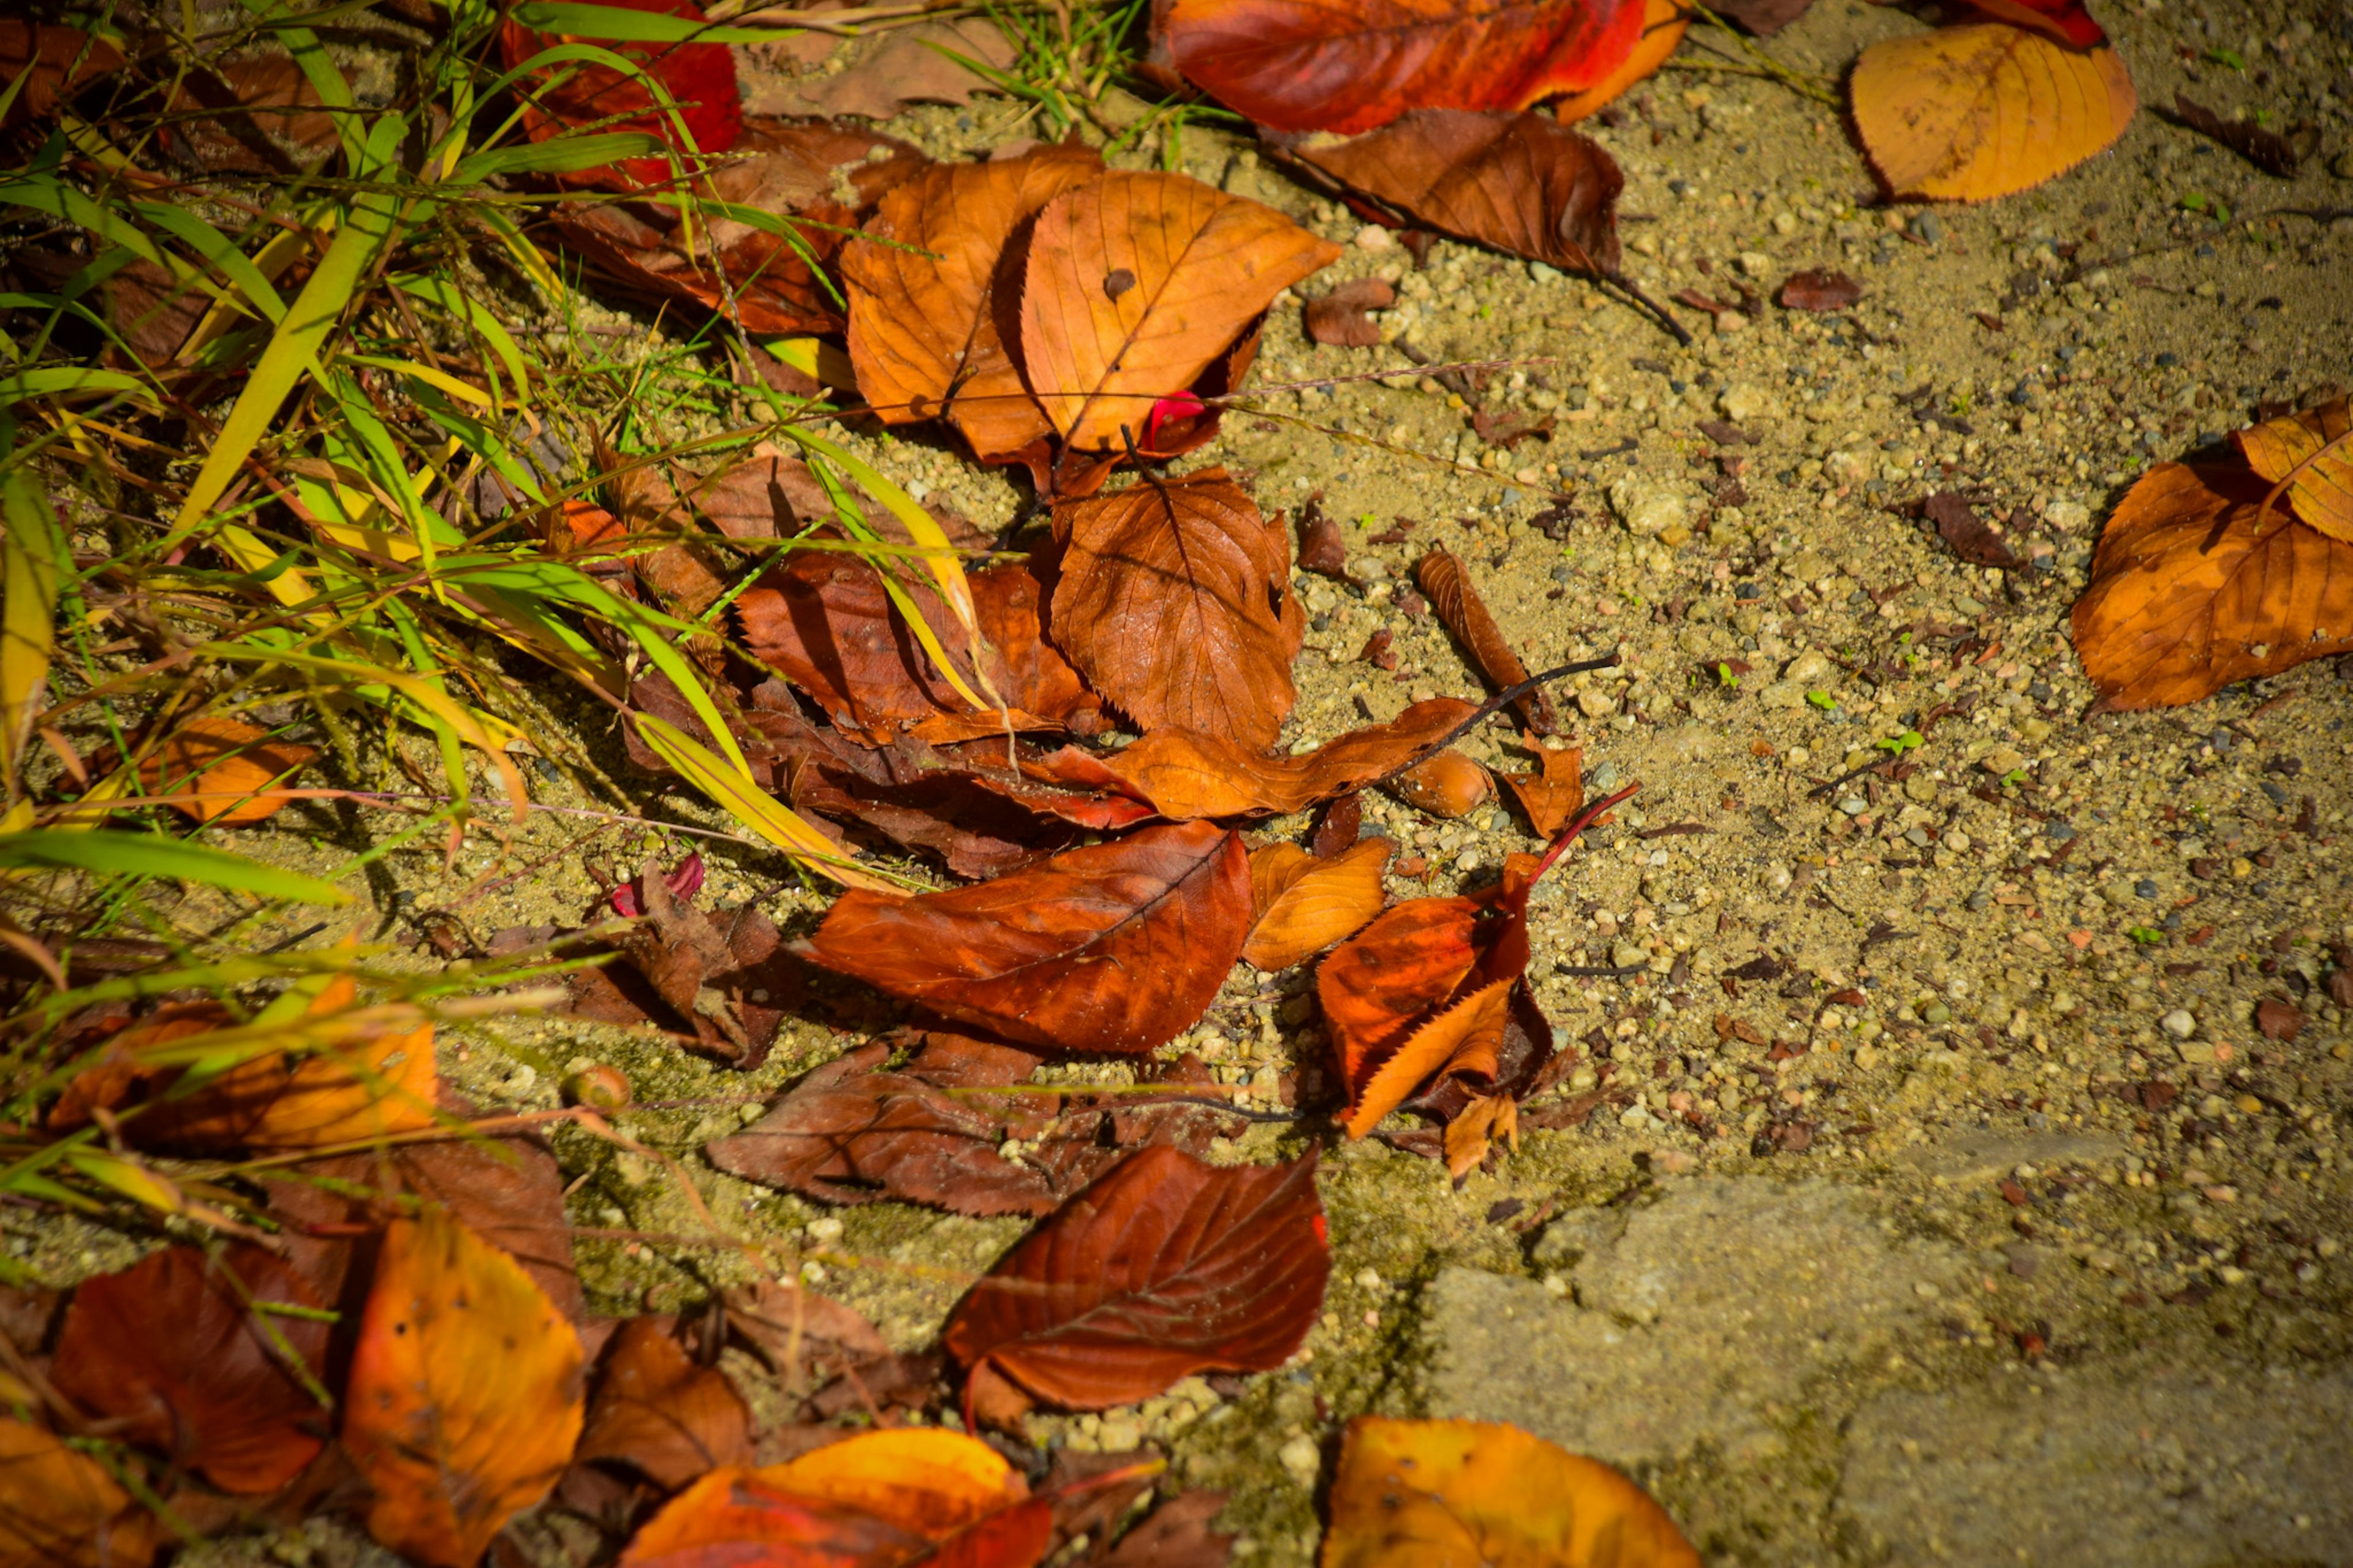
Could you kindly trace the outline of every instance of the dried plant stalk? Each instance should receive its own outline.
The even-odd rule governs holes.
[[[1485,679],[1496,689],[1507,689],[1527,680],[1528,671],[1470,582],[1461,561],[1444,549],[1428,552],[1416,565],[1417,581],[1443,625],[1468,649]],[[1557,717],[1548,697],[1539,689],[1514,704],[1528,727],[1540,735],[1557,733]]]

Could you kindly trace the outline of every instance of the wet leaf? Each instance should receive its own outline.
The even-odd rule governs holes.
[[[1031,222],[1052,198],[1091,181],[1103,171],[1100,156],[1085,147],[1052,146],[1006,161],[934,165],[884,196],[866,233],[845,248],[841,265],[849,300],[849,342],[861,395],[888,425],[945,416],[984,458],[1010,453],[1052,434],[1052,426],[1024,381],[1008,342],[1018,338],[1017,306]]]
[[[744,126],[733,53],[723,43],[618,42],[588,35],[542,34],[509,20],[500,38],[503,65],[512,70],[550,47],[571,42],[593,42],[627,59],[659,82],[677,113],[662,108],[641,78],[597,62],[571,61],[536,73],[525,100],[522,125],[535,142],[583,129],[645,132],[689,155],[685,170],[694,173],[693,154],[724,153],[735,146]],[[562,183],[629,190],[670,180],[676,174],[669,158],[635,158],[558,177]],[[704,12],[691,0],[597,0],[614,8],[706,21]]]
[[[1614,205],[1624,179],[1613,159],[1599,145],[1545,115],[1427,110],[1407,115],[1387,129],[1329,146],[1302,145],[1293,150],[1299,159],[1414,224],[1567,270],[1607,273],[1616,271],[1620,255]]]
[[[1281,1166],[1212,1166],[1173,1149],[1155,1147],[1138,1152],[1032,1231],[959,1303],[947,1322],[943,1343],[969,1373],[967,1405],[1001,1420],[1036,1402],[1067,1409],[1102,1409],[1150,1398],[1193,1373],[1269,1371],[1290,1360],[1320,1310],[1330,1263],[1312,1154]]]
[[[1645,0],[1640,40],[1616,68],[1592,85],[1561,99],[1552,107],[1555,119],[1564,125],[1586,119],[1617,99],[1636,83],[1653,75],[1679,47],[1694,16],[1676,0]],[[1775,5],[1794,5],[1800,11],[1810,0],[1765,0],[1754,9],[1762,12]]]
[[[2253,523],[2269,486],[2241,466],[2163,463],[2137,480],[2110,518],[2094,562],[2092,582],[2073,610],[2074,647],[2107,710],[2128,710],[2196,702],[2234,681],[2277,673],[2309,659],[2353,650],[2353,544],[2331,538],[2278,509],[2260,528]]]
[[[1141,482],[1119,492],[1056,507],[1055,528],[1068,542],[1050,613],[1055,641],[1096,690],[1145,730],[1183,729],[1255,749],[1271,745],[1296,698],[1289,668],[1304,632],[1304,616],[1290,588],[1290,540],[1279,520],[1271,523],[1219,468],[1171,480]]]
[[[1549,1568],[1699,1568],[1700,1560],[1660,1506],[1619,1471],[1504,1425],[1466,1421],[1418,1421],[1360,1415],[1350,1422],[1330,1493],[1331,1523],[1321,1557],[1322,1568],[1468,1568],[1486,1563],[1546,1564]]]
[[[945,1568],[1029,1568],[1043,1556],[1051,1532],[1051,1510],[988,1445],[960,1434],[916,1426],[872,1432],[824,1447],[779,1466],[715,1471],[680,1495],[638,1532],[620,1559],[620,1568],[725,1568],[732,1564],[772,1564],[778,1568],[888,1568],[921,1563]]]
[[[1254,903],[1259,912],[1241,955],[1256,968],[1271,973],[1291,967],[1354,933],[1378,914],[1386,900],[1382,877],[1394,847],[1387,838],[1365,839],[1329,858],[1319,859],[1289,844],[1272,845],[1252,854],[1250,862]]]
[[[1337,258],[1340,247],[1304,230],[1272,208],[1224,194],[1186,175],[1114,172],[1053,199],[1036,218],[1019,303],[1019,338],[1029,383],[1055,431],[1076,452],[1118,454],[1127,450],[1124,427],[1140,447],[1173,450],[1154,437],[1155,405],[1184,392],[1222,358],[1279,292]]]
[[[201,718],[181,726],[139,769],[142,788],[151,794],[192,795],[201,798],[175,804],[175,808],[195,820],[223,826],[243,826],[268,818],[288,802],[284,794],[268,792],[273,781],[307,764],[319,754],[314,748],[272,740],[263,729],[229,718]]]
[[[1379,279],[1358,279],[1340,284],[1325,295],[1309,301],[1303,310],[1303,324],[1308,336],[1317,343],[1328,346],[1373,347],[1381,342],[1380,330],[1366,311],[1388,309],[1397,302],[1394,286]]]
[[[1358,132],[1387,123],[1405,111],[1433,110],[1521,110],[1550,96],[1586,89],[1609,76],[1635,47],[1643,22],[1643,0],[1366,0],[1346,6],[1322,6],[1301,0],[1176,0],[1160,26],[1167,58],[1176,70],[1249,119],[1279,131]]]
[[[2353,542],[2353,414],[2343,397],[2318,406],[2235,432],[2232,437],[2257,476],[2273,486],[2287,480],[2285,500],[2297,518],[2336,540]]]
[[[515,1260],[431,1205],[416,1219],[395,1220],[386,1229],[349,1371],[342,1445],[374,1491],[365,1523],[380,1543],[438,1568],[471,1568],[512,1515],[545,1497],[565,1468],[582,1426],[581,1347],[572,1326]]]
[[[717,1367],[696,1365],[661,1319],[645,1315],[628,1320],[615,1332],[603,1356],[599,1379],[573,1462],[614,1461],[626,1464],[664,1489],[678,1489],[714,1468],[751,1464],[750,1412],[728,1378]]]
[[[99,1460],[70,1447],[47,1430],[0,1415],[0,1568],[141,1568],[154,1557],[162,1533],[152,1515],[134,1502]]]
[[[1492,689],[1501,690],[1520,685],[1529,679],[1526,668],[1479,595],[1461,560],[1440,548],[1425,553],[1416,564],[1416,578],[1437,616],[1471,656],[1473,663]],[[1514,705],[1531,730],[1547,735],[1556,732],[1557,717],[1549,697],[1540,689],[1520,699]]]
[[[90,1279],[78,1288],[60,1332],[51,1375],[58,1390],[83,1409],[113,1424],[111,1435],[162,1452],[175,1468],[194,1468],[224,1492],[270,1493],[292,1479],[322,1449],[331,1407],[317,1382],[325,1363],[330,1323],[313,1316],[324,1304],[289,1264],[257,1247],[237,1245],[213,1258],[195,1247],[174,1247],[152,1254],[128,1270]],[[272,1302],[297,1308],[297,1314],[269,1313]]]
[[[124,58],[114,45],[82,27],[44,23],[21,16],[0,19],[0,85],[21,81],[1,123],[10,128],[48,120],[63,101],[94,80],[121,68]]]
[[[1121,840],[1073,850],[977,887],[910,896],[852,890],[838,900],[813,939],[797,948],[809,960],[867,981],[889,994],[1010,1038],[1064,1049],[1142,1053],[1163,1044],[1199,1017],[1238,957],[1250,921],[1247,857],[1239,837],[1203,822],[1143,830]]]
[[[1850,276],[1835,270],[1812,268],[1793,273],[1786,279],[1778,293],[1778,302],[1787,309],[1816,313],[1842,312],[1856,304],[1862,296],[1861,285]]]
[[[2000,23],[1970,23],[1883,42],[1864,50],[1851,77],[1852,113],[1863,144],[1889,193],[1900,196],[1981,202],[2039,185],[2113,145],[2135,113],[2137,102],[2129,74],[2112,47],[2078,52],[2040,33]]]

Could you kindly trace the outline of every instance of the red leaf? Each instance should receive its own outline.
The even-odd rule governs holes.
[[[2106,36],[2079,0],[1968,0],[1968,4],[1988,16],[2034,30],[2077,49],[2089,49],[2106,42]]]
[[[1247,856],[1239,836],[1204,822],[1145,830],[1123,840],[1073,850],[984,885],[909,897],[854,889],[838,900],[813,939],[795,948],[803,956],[912,1002],[1011,1038],[1065,1049],[1142,1053],[1162,1045],[1200,1016],[1239,955],[1252,916]]]
[[[660,108],[642,80],[601,64],[568,62],[561,86],[543,85],[554,72],[540,75],[527,100],[522,121],[531,141],[543,141],[593,122],[598,131],[632,131],[647,133],[684,153],[717,153],[731,151],[742,132],[743,118],[733,55],[727,45],[616,42],[586,37],[643,66],[662,86],[679,112],[677,119]],[[558,177],[560,183],[626,189],[669,181],[674,173],[668,158],[644,158]],[[569,36],[540,34],[510,20],[500,36],[503,62],[510,70],[557,43],[583,40]],[[622,9],[707,21],[694,0],[601,0]],[[693,139],[691,150],[679,138],[679,118]]]
[[[1291,1359],[1320,1310],[1330,1264],[1314,1184],[1314,1154],[1282,1166],[1212,1166],[1175,1150],[1156,1146],[1137,1152],[1030,1233],[955,1310],[943,1342],[972,1375],[967,1398],[995,1398],[1005,1410],[1038,1401],[1070,1409],[1101,1409],[1146,1399],[1195,1372],[1273,1370]]]

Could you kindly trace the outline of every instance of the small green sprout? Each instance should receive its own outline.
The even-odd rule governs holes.
[[[2201,57],[2206,62],[2221,65],[2235,71],[2243,72],[2246,68],[2243,58],[2236,51],[2224,47],[2218,47],[2208,51]]]
[[[2135,926],[2127,930],[2127,936],[2137,943],[2143,945],[2158,945],[2163,943],[2166,939],[2164,931],[2158,929],[2147,926]]]
[[[1832,710],[1837,706],[1837,700],[1829,692],[1818,689],[1808,691],[1805,695],[1807,702],[1818,709],[1826,711]]]
[[[1716,674],[1722,687],[1728,689],[1737,689],[1741,683],[1740,677],[1732,670],[1728,663],[1720,660],[1716,666]]]
[[[1924,744],[1924,737],[1917,730],[1908,730],[1898,735],[1878,741],[1874,744],[1875,748],[1886,751],[1893,756],[1899,757],[1905,753]]]
[[[2029,770],[2022,766],[2005,773],[2000,782],[2003,787],[2015,787],[2023,782],[2027,775]]]

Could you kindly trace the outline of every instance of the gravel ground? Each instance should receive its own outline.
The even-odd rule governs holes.
[[[2322,123],[2327,149],[2293,182],[2271,178],[2149,111],[2114,152],[2036,194],[1968,210],[1882,207],[1837,113],[1758,79],[1670,71],[1596,132],[1623,164],[1629,273],[1650,295],[1771,293],[1791,270],[1831,266],[1863,286],[1850,313],[1683,319],[1693,345],[1591,284],[1441,242],[1426,266],[1210,133],[1187,135],[1182,167],[1290,211],[1349,248],[1305,293],[1366,274],[1399,281],[1380,349],[1309,347],[1287,305],[1269,321],[1260,384],[1401,374],[1269,395],[1203,455],[1248,475],[1269,510],[1311,498],[1347,523],[1364,590],[1303,576],[1312,622],[1289,740],[1302,747],[1477,678],[1405,586],[1423,548],[1454,549],[1534,668],[1617,648],[1621,668],[1575,683],[1589,788],[1644,787],[1538,897],[1534,974],[1561,1037],[1584,1056],[1519,1150],[1452,1190],[1437,1165],[1375,1141],[1331,1148],[1323,1170],[1336,1266],[1327,1315],[1293,1368],[1255,1379],[1190,1383],[1135,1411],[1034,1423],[1038,1442],[1101,1448],[1162,1441],[1187,1482],[1228,1488],[1243,1563],[1305,1563],[1339,1428],[1363,1410],[1496,1416],[1623,1466],[1661,1496],[1712,1563],[2353,1562],[2351,1306],[2353,1036],[2326,985],[2331,944],[2353,942],[2347,858],[2352,665],[2316,664],[2176,712],[2094,717],[2066,621],[2105,511],[2136,475],[2345,374],[2353,187],[2325,166],[2346,156],[2347,24],[2316,10],[2155,5],[2104,15],[2148,105],[2174,95]],[[769,1067],[733,1075],[642,1036],[550,1019],[449,1037],[443,1071],[486,1105],[552,1105],[562,1075],[600,1059],[629,1070],[639,1096],[735,1102],[624,1117],[754,1237],[863,1260],[818,1273],[901,1347],[927,1344],[960,1287],[1023,1228],[881,1204],[833,1215],[711,1172],[699,1147],[862,1033],[789,1022]],[[502,862],[486,839],[445,875],[437,850],[393,853],[372,887],[389,931],[455,904],[474,930],[577,920],[591,898],[582,855],[633,868],[643,848],[538,817]],[[1240,973],[1187,1047],[1235,1081],[1271,1079],[1322,1049],[1303,973]],[[1532,839],[1498,806],[1445,823],[1384,801],[1371,816],[1429,868],[1395,896],[1478,885]],[[659,1169],[562,1134],[580,1225],[675,1233],[693,1217]],[[705,1255],[587,1239],[583,1268],[601,1308],[680,1307],[729,1276]],[[1903,13],[1827,0],[1770,46],[1781,61],[1834,79],[1861,46],[1918,27]],[[1016,514],[1018,493],[937,443],[859,438],[887,467],[994,525]],[[2012,574],[1966,567],[1902,508],[1933,489],[1966,490],[2032,565]],[[1493,450],[1404,347],[1437,362],[1496,360],[1484,405],[1553,422],[1548,436]],[[332,863],[370,825],[290,809],[245,843],[309,866]],[[804,929],[822,906],[723,846],[712,890]],[[892,128],[943,153],[1003,139],[1001,105],[915,114]],[[708,811],[625,775],[598,721],[553,712],[637,799],[690,824]],[[61,1276],[97,1267],[111,1243],[82,1233],[16,1240]],[[1833,782],[1907,729],[1925,733],[1907,777]],[[318,1524],[273,1543],[280,1562],[353,1562],[355,1544]],[[1324,1131],[1260,1126],[1221,1153],[1272,1159]],[[548,767],[534,786],[558,805],[605,802],[580,770]],[[1610,963],[1649,966],[1631,983],[1556,973]],[[1375,631],[1392,633],[1393,670],[1358,658]],[[1525,769],[1499,728],[1472,754]]]

